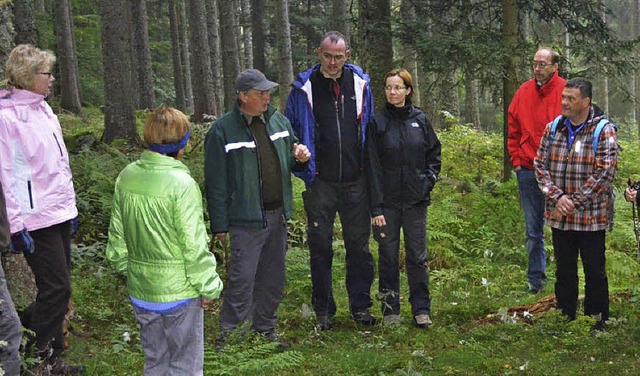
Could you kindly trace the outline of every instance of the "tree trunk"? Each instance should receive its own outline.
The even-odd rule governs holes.
[[[132,46],[126,44],[130,39],[130,29],[126,23],[128,13],[131,5],[125,0],[101,0],[98,5],[101,18],[101,28],[105,97],[104,111],[105,115],[105,130],[101,138],[103,142],[110,144],[115,138],[123,138],[132,143],[139,144],[140,140],[136,127],[131,96],[131,58],[129,54]]]
[[[203,0],[187,0],[189,19],[190,40],[193,56],[192,72],[194,96],[194,106],[193,121],[198,122],[202,122],[204,115],[212,115],[217,113],[215,106],[215,100],[213,96],[213,79],[211,71],[210,50],[207,35],[206,8]]]
[[[15,44],[29,44],[38,45],[38,37],[34,15],[34,5],[33,0],[20,0],[16,1],[13,1],[13,24],[15,31]]]
[[[596,85],[594,85],[594,94],[595,100],[598,105],[604,112],[608,116],[610,116],[609,111],[609,87],[608,72],[606,64],[607,60],[607,56],[603,56],[601,63],[600,61],[601,66],[599,70],[598,81]],[[603,23],[607,24],[606,11],[604,4],[601,0],[599,5],[601,9],[602,13],[602,17]]]
[[[412,102],[416,107],[421,107],[420,84],[420,78],[419,74],[417,54],[414,48],[409,45],[402,45],[401,51],[404,68],[412,75],[413,81],[413,87]],[[415,9],[410,0],[402,0],[400,11],[402,20],[415,21],[416,17]]]
[[[55,29],[57,49],[57,65],[60,73],[58,79],[61,89],[60,102],[60,106],[66,110],[76,114],[80,114],[82,110],[81,106],[78,83],[78,69],[75,45],[74,42],[71,4],[69,0],[54,0],[54,7]]]
[[[220,42],[218,8],[218,0],[207,0],[206,3],[208,17],[207,18],[208,41],[210,48],[210,54],[211,68],[213,80],[213,93],[217,110],[216,115],[220,115],[225,105],[224,103],[222,70],[222,56],[220,50]]]
[[[240,23],[242,30],[242,40],[244,44],[244,68],[254,68],[253,58],[252,27],[251,13],[252,9],[250,0],[242,0],[241,3],[242,10]],[[275,17],[278,17],[277,13]]]
[[[185,1],[179,0],[177,4],[179,11],[179,27],[181,39],[181,58],[184,78],[187,110],[193,111],[194,102],[193,101],[193,89],[191,71],[191,65],[192,57],[190,53],[190,44],[188,34],[188,23],[186,15],[186,6]]]
[[[391,23],[390,0],[362,0],[360,3],[360,29],[362,33],[358,39],[360,42],[360,51],[358,55],[361,59],[363,67],[369,74],[371,78],[371,84],[374,96],[375,107],[381,107],[386,102],[384,91],[383,77],[393,66],[393,48],[391,36]]]
[[[472,124],[474,128],[479,129],[481,128],[480,120],[479,105],[478,85],[478,81],[474,78],[472,74],[468,73],[465,76],[465,105],[464,118],[465,122]]]
[[[149,43],[148,22],[148,18],[146,6],[146,0],[132,0],[131,5],[132,10],[133,42],[133,52],[135,57],[137,76],[137,83],[139,97],[138,104],[138,109],[151,109],[155,107],[155,98],[150,48]]]
[[[638,140],[640,141],[640,68],[637,64],[635,68],[634,83],[634,109]],[[634,20],[634,34],[636,38],[640,37],[640,0],[633,0]],[[638,54],[638,47],[636,47],[636,54]]]
[[[332,11],[333,29],[341,32],[346,38],[348,42],[351,36],[350,33],[350,28],[348,16],[348,9],[347,4],[345,0],[332,0]]]
[[[251,17],[252,31],[253,63],[253,67],[263,72],[267,71],[267,66],[265,58],[266,41],[267,31],[265,24],[265,19],[264,10],[266,5],[264,0],[251,0]]]
[[[505,59],[503,68],[504,72],[503,81],[503,172],[503,181],[507,181],[511,176],[511,168],[510,157],[508,151],[508,108],[517,89],[517,63],[515,55],[509,54]],[[510,50],[515,50],[518,42],[518,28],[517,24],[518,20],[518,7],[517,0],[503,0],[502,5],[503,16],[502,35],[503,41]]]
[[[0,81],[4,79],[5,64],[8,57],[14,46],[14,29],[12,20],[11,3],[7,3],[4,5],[0,5]]]
[[[223,61],[224,87],[225,99],[225,107],[226,111],[231,109],[235,100],[235,81],[240,71],[239,56],[239,52],[237,48],[235,34],[229,31],[234,30],[234,10],[232,1],[219,1],[220,18],[221,42],[222,52],[225,57]]]
[[[177,0],[169,0],[168,4],[169,8],[169,17],[171,38],[173,70],[173,78],[175,94],[175,107],[183,112],[187,112],[184,76],[182,68],[182,61],[180,52],[182,48],[180,42],[180,36],[178,26],[178,13],[176,4]]]
[[[292,51],[291,46],[291,39],[288,6],[288,0],[278,0],[275,15],[275,20],[278,49],[278,63],[279,103],[280,111],[283,113],[290,90],[290,85],[293,80]]]

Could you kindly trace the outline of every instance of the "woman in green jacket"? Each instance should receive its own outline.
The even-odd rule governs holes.
[[[107,252],[107,257],[117,270],[126,275],[129,292],[136,318],[141,328],[141,340],[145,354],[144,375],[202,375],[204,354],[203,335],[203,309],[208,307],[213,299],[218,298],[222,288],[222,283],[216,271],[216,260],[208,248],[208,241],[203,216],[202,197],[198,185],[190,175],[189,170],[180,160],[190,135],[188,118],[181,112],[172,108],[160,108],[149,115],[145,122],[144,139],[149,149],[144,151],[139,160],[128,165],[119,175],[115,186]]]

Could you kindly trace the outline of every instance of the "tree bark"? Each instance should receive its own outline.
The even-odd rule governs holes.
[[[74,41],[71,4],[69,0],[54,0],[54,7],[55,29],[57,49],[57,65],[60,73],[58,79],[61,91],[60,98],[60,107],[75,114],[80,114],[82,111],[78,83],[78,66]]]
[[[263,72],[267,71],[267,64],[265,58],[266,41],[267,31],[265,24],[265,16],[264,12],[265,6],[265,0],[251,0],[251,21],[252,29],[253,67]]]
[[[215,107],[215,100],[213,96],[213,79],[211,71],[210,50],[207,35],[206,8],[203,0],[187,0],[189,19],[189,30],[190,40],[193,56],[192,72],[194,96],[194,112],[192,117],[194,122],[202,122],[204,115],[212,115],[218,112]]]
[[[284,109],[290,90],[290,85],[293,80],[293,72],[292,57],[291,40],[289,16],[288,5],[288,0],[278,0],[275,17],[277,27],[278,59],[278,69],[279,97],[280,111],[284,113]]]
[[[640,141],[640,68],[636,65],[635,69],[634,80],[634,116],[636,123],[638,140]],[[640,37],[640,0],[633,0],[634,20],[634,34],[636,38]],[[636,46],[636,54],[638,54],[639,47]]]
[[[138,109],[151,109],[155,107],[155,98],[150,48],[149,43],[148,20],[146,0],[132,0],[131,5],[132,9],[133,43],[133,53],[136,57],[134,60],[136,64],[135,68],[137,72],[137,82],[139,99],[138,104]]]
[[[503,181],[506,182],[511,176],[512,169],[508,149],[508,108],[517,89],[517,62],[515,56],[509,54],[505,59],[503,68],[504,72],[503,85],[503,175]],[[503,0],[502,5],[503,18],[502,33],[503,42],[507,45],[508,50],[515,50],[518,42],[518,5],[517,0]]]
[[[0,5],[0,82],[4,79],[5,64],[8,57],[14,46],[14,40],[15,34],[12,19],[11,3],[8,3],[4,5]]]
[[[412,46],[403,44],[401,50],[404,68],[412,75],[413,81],[413,88],[412,101],[417,107],[421,107],[421,96],[420,79],[417,55],[417,53]],[[402,20],[407,20],[412,22],[416,20],[416,12],[410,0],[402,0],[400,11]]]
[[[218,1],[220,16],[221,44],[223,56],[226,56],[223,60],[224,89],[225,97],[225,110],[228,111],[232,108],[235,98],[235,81],[240,71],[239,54],[236,43],[235,33],[229,31],[235,30],[234,25],[234,10],[232,1]]]
[[[332,0],[332,11],[333,29],[341,32],[347,39],[348,42],[351,37],[350,27],[349,23],[348,14],[348,9],[347,4],[345,0]]]
[[[222,75],[222,57],[220,47],[220,42],[218,8],[218,0],[207,0],[206,3],[208,17],[207,20],[208,40],[210,48],[210,57],[213,82],[213,94],[216,106],[216,115],[220,115],[221,111],[224,107],[224,101]]]
[[[252,9],[250,0],[242,0],[241,2],[242,10],[240,23],[242,31],[242,40],[244,44],[243,53],[244,51],[244,68],[253,68],[254,66],[253,58],[252,25],[251,15]]]
[[[184,76],[182,66],[180,36],[178,25],[178,13],[176,4],[177,0],[169,0],[168,4],[169,10],[169,17],[171,38],[173,70],[173,78],[175,94],[175,107],[183,112],[187,112]]]
[[[127,24],[127,14],[130,10],[130,3],[125,0],[101,0],[98,5],[101,18],[101,27],[105,99],[104,111],[105,115],[105,129],[101,139],[105,143],[109,144],[117,138],[122,138],[139,145],[140,139],[136,128],[131,95],[131,61],[130,52],[132,47],[126,43],[130,40],[130,30]]]
[[[361,50],[358,55],[361,59],[363,67],[369,74],[371,78],[371,84],[374,96],[375,107],[381,107],[385,103],[384,86],[382,79],[386,73],[393,67],[393,51],[391,25],[390,0],[362,0],[360,3],[360,29],[362,33],[359,38]]]
[[[185,95],[187,108],[189,111],[193,111],[194,102],[193,101],[193,89],[191,71],[191,66],[192,56],[190,53],[190,44],[188,34],[188,22],[186,14],[186,3],[182,0],[178,0],[177,4],[179,11],[179,27],[181,39],[181,59],[183,66],[182,65],[185,87]]]
[[[18,1],[13,1],[13,25],[15,29],[15,44],[30,44],[37,45],[38,37],[34,15],[34,4],[33,0],[20,0]]]

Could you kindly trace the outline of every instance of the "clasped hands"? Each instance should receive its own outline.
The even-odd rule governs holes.
[[[294,156],[297,162],[303,163],[307,162],[310,158],[311,154],[306,145],[294,143],[293,148]]]
[[[558,200],[556,204],[555,208],[551,214],[551,218],[556,220],[560,220],[561,218],[570,214],[575,210],[575,206],[572,200],[566,195],[562,195]]]

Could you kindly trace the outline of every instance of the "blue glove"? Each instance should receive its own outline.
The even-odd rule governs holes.
[[[11,241],[9,249],[12,253],[16,254],[23,253],[27,253],[32,254],[34,251],[34,242],[27,229],[25,228],[19,232],[15,233],[11,235]]]
[[[78,221],[78,217],[76,216],[75,218],[71,219],[70,224],[71,222],[71,237],[72,237],[77,233],[79,225]]]

